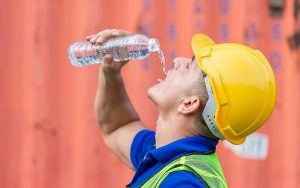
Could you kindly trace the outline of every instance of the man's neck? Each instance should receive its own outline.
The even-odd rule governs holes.
[[[160,113],[157,121],[156,134],[156,146],[157,148],[168,144],[177,140],[191,136],[199,135],[198,134],[192,117],[187,117],[173,113],[165,114],[167,113]]]

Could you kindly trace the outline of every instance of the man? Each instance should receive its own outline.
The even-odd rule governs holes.
[[[199,33],[192,38],[192,48],[195,56],[191,59],[183,58],[174,58],[174,68],[169,70],[165,80],[161,80],[148,90],[148,96],[155,104],[159,110],[156,133],[146,129],[130,101],[126,92],[120,72],[125,62],[113,62],[111,55],[106,55],[99,69],[99,83],[95,103],[95,112],[106,144],[123,162],[136,171],[134,178],[128,186],[133,187],[227,187],[223,173],[215,152],[216,146],[219,139],[225,139],[234,144],[241,144],[247,136],[263,125],[270,115],[274,107],[276,96],[275,80],[270,65],[260,52],[238,44],[215,44],[211,39]],[[129,35],[128,31],[114,30],[105,30],[86,38],[89,42],[100,44],[114,37]]]

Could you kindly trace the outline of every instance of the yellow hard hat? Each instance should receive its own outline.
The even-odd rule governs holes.
[[[209,97],[208,101],[203,111],[203,117],[211,132],[217,137],[221,139],[225,139],[234,144],[239,144],[243,143],[246,137],[262,126],[272,113],[276,100],[276,85],[274,76],[270,65],[262,53],[258,50],[254,50],[244,45],[232,43],[215,44],[208,36],[201,34],[195,34],[192,39],[192,48],[196,59],[201,70],[207,74],[205,81]]]

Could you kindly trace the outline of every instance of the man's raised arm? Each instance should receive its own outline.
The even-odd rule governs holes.
[[[100,126],[105,143],[118,157],[130,167],[133,168],[130,159],[130,149],[133,138],[140,130],[144,129],[143,125],[140,121],[139,116],[132,104],[128,96],[120,73],[123,66],[126,62],[114,62],[111,55],[106,55],[103,62],[99,68],[98,88],[95,100],[95,109],[96,117]],[[86,39],[92,43],[98,43],[100,44],[114,37],[124,36],[129,34],[128,32],[120,30],[105,30],[94,35],[90,36]]]

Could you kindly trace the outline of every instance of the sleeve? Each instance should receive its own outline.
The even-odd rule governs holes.
[[[154,149],[155,149],[155,132],[148,130],[140,130],[142,131],[138,132],[136,136],[135,136],[131,145],[130,155],[131,161],[135,170],[136,170],[140,162],[143,160],[146,153]]]
[[[205,186],[200,179],[193,174],[193,173],[185,171],[176,171],[171,173],[162,181],[162,182],[159,187],[160,188],[180,187],[189,188],[205,188]]]

